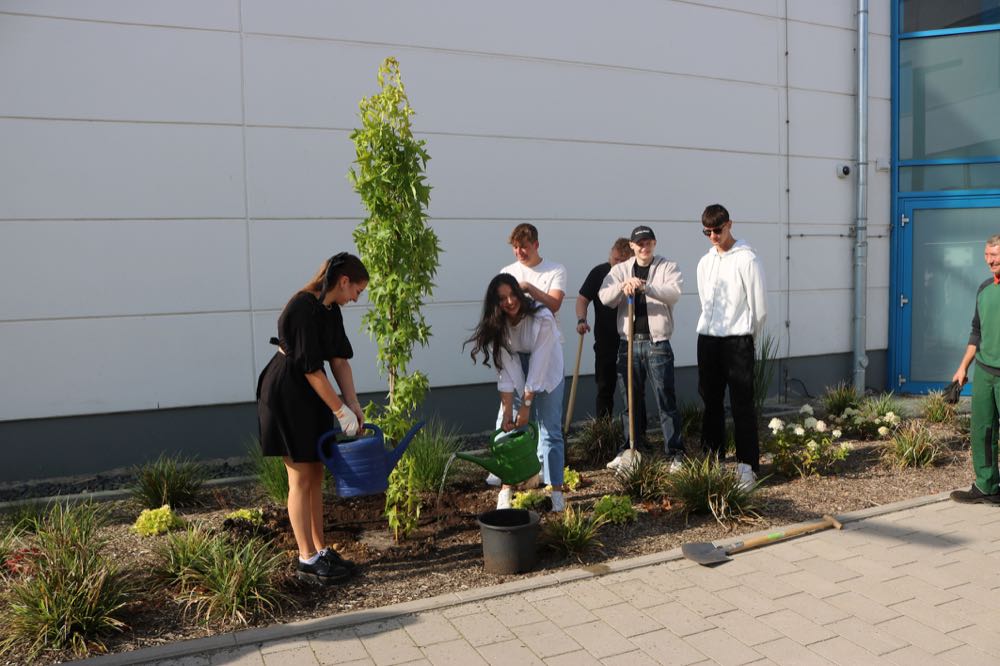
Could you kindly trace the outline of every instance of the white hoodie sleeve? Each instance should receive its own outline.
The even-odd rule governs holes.
[[[743,278],[746,289],[747,304],[750,312],[754,340],[759,341],[764,331],[766,316],[767,293],[763,270],[758,257],[754,255],[753,259],[746,264]]]

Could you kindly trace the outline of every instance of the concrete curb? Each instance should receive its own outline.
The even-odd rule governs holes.
[[[354,611],[333,616],[245,630],[146,648],[130,652],[96,657],[77,662],[91,666],[120,666],[187,657],[193,655],[281,640],[332,629],[395,618],[429,610],[438,610],[465,603],[490,599],[506,595],[538,590],[543,588],[683,559],[680,547],[668,551],[584,567],[564,570],[541,576],[525,578],[494,586],[446,594],[374,609]],[[949,492],[944,492],[842,514],[836,517],[844,524],[860,521],[948,500]],[[805,523],[796,523],[736,537],[716,544],[721,545],[742,541],[755,536],[789,529]]]

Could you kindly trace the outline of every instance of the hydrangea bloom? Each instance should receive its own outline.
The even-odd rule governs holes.
[[[827,424],[824,421],[820,420],[816,422],[814,427],[816,431],[821,432],[826,432],[827,428]]]
[[[767,427],[775,433],[780,430],[785,426],[784,422],[777,418],[772,418]]]
[[[878,429],[878,434],[882,437],[886,437],[889,433],[889,428],[885,426],[880,426]]]
[[[815,418],[810,416],[805,419],[804,424],[805,428],[810,429],[815,429],[818,422]]]
[[[842,435],[842,431],[839,429],[834,429],[831,434],[834,439],[839,439]]]
[[[812,415],[814,412],[812,407],[808,403],[803,405],[800,409],[800,414]]]
[[[796,426],[794,430],[794,434],[798,436],[803,436],[805,433],[805,429],[801,426]]]

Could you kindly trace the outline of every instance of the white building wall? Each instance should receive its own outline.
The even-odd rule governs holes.
[[[695,364],[696,263],[707,247],[697,222],[706,203],[724,202],[735,220],[735,234],[757,247],[768,275],[770,328],[787,356],[841,353],[851,349],[853,183],[834,174],[854,154],[854,2],[795,0],[782,0],[588,2],[339,2],[239,0],[0,1],[0,420],[251,401],[258,373],[274,350],[267,343],[284,302],[331,253],[347,248],[364,211],[347,181],[358,100],[377,91],[376,70],[385,55],[397,56],[416,116],[413,125],[430,152],[431,217],[444,249],[434,300],[425,308],[434,338],[415,358],[436,387],[490,382],[492,375],[461,352],[493,270],[513,260],[506,239],[513,225],[528,220],[540,227],[541,254],[568,266],[570,287],[562,318],[567,365],[575,360],[573,298],[589,269],[604,259],[612,241],[640,222],[654,226],[660,253],[678,261],[686,279],[673,342],[680,367]],[[868,348],[887,347],[889,175],[871,169]],[[872,2],[870,156],[886,158],[889,151],[889,3]],[[365,302],[346,309],[359,391],[384,391],[370,341],[358,329]],[[592,354],[585,353],[582,372],[592,372]]]

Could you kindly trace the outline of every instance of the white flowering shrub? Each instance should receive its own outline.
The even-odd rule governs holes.
[[[771,434],[764,442],[764,450],[772,455],[774,468],[780,473],[787,476],[798,474],[802,477],[826,473],[837,462],[846,459],[851,447],[845,442],[836,443],[842,437],[842,431],[838,428],[831,428],[825,421],[816,419],[811,406],[806,403],[800,411],[800,416],[806,416],[801,422],[786,422],[775,417],[767,424]]]
[[[856,439],[888,439],[901,423],[901,419],[895,411],[889,411],[881,414],[863,405],[861,409],[847,408],[840,417],[832,417],[832,422]]]

